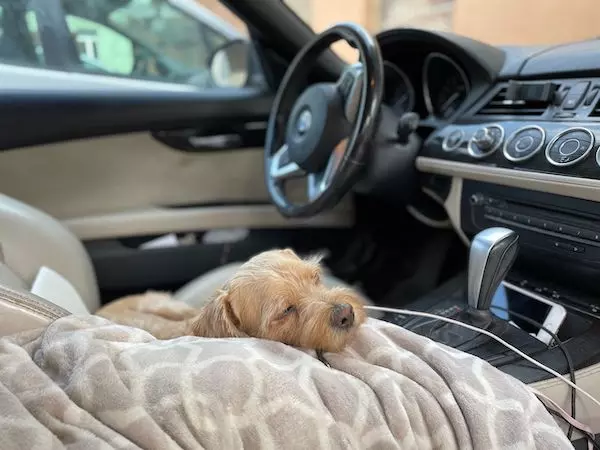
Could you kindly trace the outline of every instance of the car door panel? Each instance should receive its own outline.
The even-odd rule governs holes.
[[[71,67],[60,70],[0,64],[0,75],[3,79],[0,98],[0,189],[5,194],[32,205],[59,219],[84,242],[93,260],[101,290],[109,297],[150,288],[174,288],[203,272],[226,262],[241,260],[272,246],[290,246],[309,250],[341,238],[354,224],[353,203],[347,198],[335,209],[309,219],[289,220],[282,217],[270,203],[264,181],[263,148],[266,126],[274,94],[265,83],[251,83],[247,87],[223,88],[172,83],[168,79],[153,81],[110,75],[88,74]],[[304,184],[296,183],[287,192],[292,199],[306,196]],[[147,247],[148,243],[169,235],[170,245]],[[215,240],[213,236],[221,230],[233,231],[228,238]]]
[[[263,157],[261,148],[203,152],[182,152],[166,146],[147,133],[134,133],[123,135],[27,147],[19,150],[0,153],[0,188],[4,193],[41,209],[64,222],[83,240],[236,227],[257,228],[318,226],[345,227],[352,223],[352,210],[348,200],[334,210],[312,219],[298,220],[285,220],[270,204],[264,182]],[[296,189],[299,196],[303,186],[297,185]]]
[[[67,140],[141,131],[158,131],[196,128],[227,124],[235,125],[267,120],[273,95],[267,91],[257,88],[223,89],[154,90],[142,82],[136,90],[131,84],[129,89],[113,89],[109,84],[103,88],[87,89],[84,84],[75,90],[66,77],[52,88],[40,88],[33,84],[27,89],[5,89],[0,97],[0,122],[4,131],[0,136],[0,150],[39,144],[45,144]],[[26,133],[8,132],[22,128],[25,123],[31,132]]]
[[[329,237],[321,241],[323,246],[333,238],[340,239],[339,230],[350,228],[354,222],[352,203],[348,198],[336,208],[311,219],[289,220],[282,217],[270,203],[264,182],[263,149],[259,147],[244,147],[263,139],[266,112],[262,101],[245,103],[237,110],[234,101],[227,108],[214,98],[204,102],[201,95],[181,100],[179,94],[162,93],[172,98],[168,101],[151,91],[125,96],[129,101],[110,101],[116,94],[96,92],[82,97],[53,95],[59,102],[51,102],[43,95],[17,95],[15,90],[9,96],[19,107],[20,115],[0,115],[0,128],[10,130],[20,121],[26,121],[31,133],[0,134],[0,147],[24,146],[18,149],[0,152],[0,188],[4,193],[41,209],[58,218],[85,243],[92,258],[104,300],[145,289],[172,289],[225,262],[241,260],[270,246],[292,246],[300,249],[304,241],[316,248],[315,232],[326,232]],[[194,244],[147,249],[138,244],[168,233],[193,234]],[[230,242],[212,243],[203,241],[207,232],[221,229],[249,229],[248,236]],[[240,136],[240,149],[199,144],[192,138],[213,137],[222,133]],[[251,140],[239,131],[247,124],[255,130]],[[300,183],[292,189],[291,196],[304,195],[304,186]],[[170,115],[159,111],[167,103]],[[92,134],[100,136],[83,139],[77,137]],[[68,111],[73,105],[79,113]],[[43,145],[38,144],[43,141],[56,141]]]

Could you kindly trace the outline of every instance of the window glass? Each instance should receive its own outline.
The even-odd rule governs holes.
[[[175,83],[191,84],[200,87],[219,87],[224,80],[240,86],[263,79],[257,72],[254,64],[250,75],[250,41],[244,24],[217,0],[51,0],[47,2],[26,0],[0,0],[0,62],[46,68],[52,62],[52,69]],[[62,6],[62,14],[50,14],[54,5]],[[40,18],[44,18],[43,27],[39,25]]]
[[[209,65],[215,52],[230,41],[238,39],[247,39],[244,27],[238,23],[230,24],[222,6],[214,1],[213,10],[194,0],[132,0],[117,2],[110,0],[90,0],[83,2],[76,0],[62,0],[69,30],[73,37],[79,55],[81,66],[84,70],[147,79],[208,86],[211,80]]]
[[[73,15],[67,15],[66,19],[68,27],[75,44],[81,63],[86,70],[125,75],[132,74],[134,66],[134,48],[133,41],[124,35],[112,29],[97,22]]]

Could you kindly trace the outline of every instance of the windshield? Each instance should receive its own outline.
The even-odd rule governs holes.
[[[596,18],[600,10],[600,0],[579,0],[572,2],[565,0],[327,0],[282,0],[317,33],[338,22],[349,21],[358,23],[374,34],[387,29],[402,27],[410,27],[453,32],[494,45],[543,45],[558,44],[595,37],[600,33]]]

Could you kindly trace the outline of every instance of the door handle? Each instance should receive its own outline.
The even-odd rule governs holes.
[[[213,149],[217,150],[222,149],[241,147],[242,143],[242,137],[238,134],[218,134],[220,135],[198,136],[190,136],[187,141],[196,149],[204,149],[208,150]]]

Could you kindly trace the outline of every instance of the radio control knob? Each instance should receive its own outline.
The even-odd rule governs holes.
[[[490,148],[494,145],[495,139],[491,132],[489,128],[485,127],[477,131],[474,137],[474,141],[475,145],[481,149],[486,150]]]
[[[482,205],[485,203],[485,197],[481,194],[472,194],[470,198],[470,202],[473,206],[477,206]]]
[[[490,125],[481,128],[476,131],[469,142],[468,151],[471,156],[477,158],[482,158],[492,154],[494,152],[500,147],[504,139],[504,129],[499,125]]]

